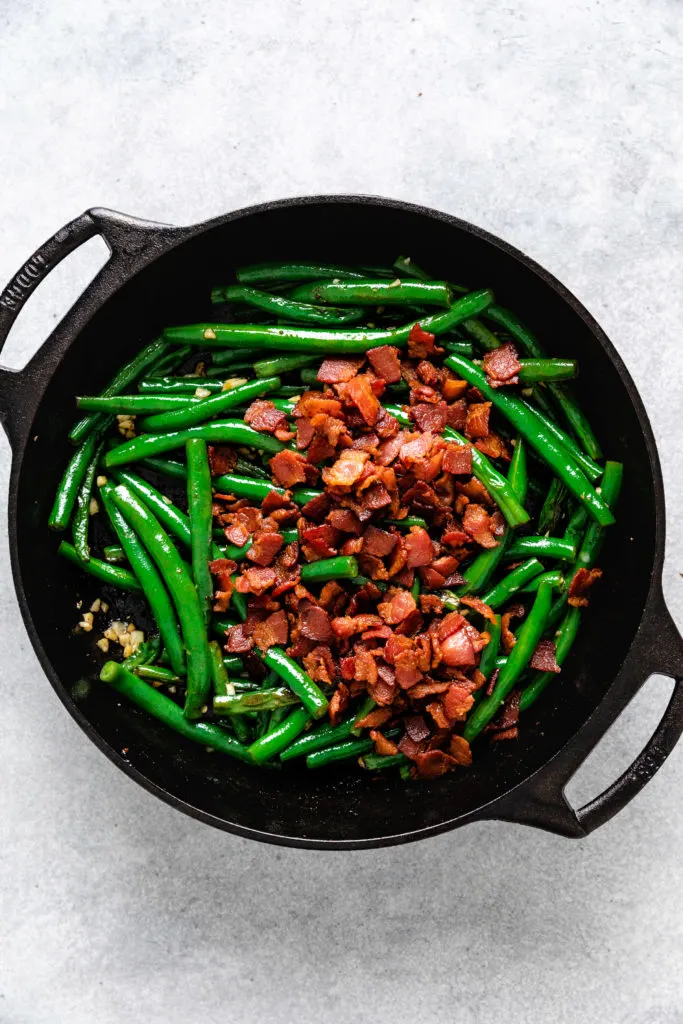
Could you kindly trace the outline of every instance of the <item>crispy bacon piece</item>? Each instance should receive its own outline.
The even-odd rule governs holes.
[[[251,547],[248,551],[246,557],[250,560],[262,566],[266,566],[270,565],[283,546],[284,540],[280,534],[275,532],[266,532],[256,537]]]
[[[273,474],[281,485],[288,488],[305,483],[307,479],[306,468],[308,464],[303,455],[285,448],[270,459],[269,464]]]
[[[510,384],[519,382],[518,376],[521,366],[515,346],[510,342],[506,342],[495,349],[486,353],[483,360],[483,369],[487,376],[489,382],[494,388],[502,383]]]
[[[296,446],[297,450],[304,450],[309,446],[315,435],[315,429],[311,421],[304,417],[299,417],[296,422]]]
[[[329,705],[329,717],[330,723],[334,726],[338,724],[350,701],[350,692],[348,687],[345,683],[340,682],[330,700]]]
[[[470,638],[464,630],[460,629],[456,632],[452,633],[440,642],[441,656],[444,664],[450,667],[464,667],[473,666],[476,660],[474,647]]]
[[[587,594],[590,589],[602,576],[602,570],[598,568],[587,569],[582,567],[577,570],[570,584],[568,594],[568,604],[575,607],[585,607],[589,604]]]
[[[398,753],[398,748],[394,742],[387,738],[380,732],[377,730],[371,730],[369,735],[375,744],[375,750],[377,754],[384,755],[392,755]]]
[[[255,595],[261,595],[276,582],[277,577],[274,569],[269,567],[255,567],[246,569],[237,579],[236,584],[236,590],[241,594],[251,593]]]
[[[439,700],[429,703],[425,708],[432,718],[438,730],[448,730],[450,727],[450,721],[444,710],[443,706]]]
[[[302,637],[327,645],[334,637],[328,612],[322,607],[311,605],[299,611],[299,626]]]
[[[322,474],[324,483],[329,487],[340,493],[348,493],[361,476],[369,457],[367,452],[350,449],[343,450],[339,457],[332,466],[324,469]]]
[[[325,414],[337,418],[342,418],[342,404],[330,391],[321,396],[320,391],[307,391],[302,395],[293,411],[294,418],[305,417],[311,419],[317,414]]]
[[[451,723],[455,721],[463,721],[474,703],[474,699],[466,686],[452,683],[442,698],[444,710]]]
[[[481,402],[469,405],[466,418],[464,430],[465,436],[471,440],[487,437],[489,432],[489,419],[492,402]]]
[[[398,537],[394,534],[370,525],[367,528],[363,537],[363,549],[366,553],[379,558],[387,557],[393,551],[398,541]]]
[[[491,548],[496,547],[498,543],[491,530],[491,524],[489,515],[483,505],[469,503],[464,510],[462,521],[464,529],[476,543],[485,548]]]
[[[399,359],[399,349],[389,345],[371,349],[367,353],[367,357],[375,373],[387,383],[393,383],[398,382],[401,378],[401,367]]]
[[[378,728],[384,724],[391,718],[392,712],[387,708],[376,708],[370,712],[365,717],[358,721],[357,726],[360,728],[365,728],[374,729]]]
[[[373,390],[371,377],[367,374],[361,374],[348,381],[348,383],[339,386],[338,391],[343,389],[342,396],[358,409],[365,423],[372,427],[375,423],[380,409],[379,401]]]
[[[493,624],[496,624],[496,615],[492,608],[478,597],[466,595],[460,598],[460,603],[472,608]]]
[[[410,412],[410,417],[417,425],[420,431],[424,432],[441,433],[447,424],[448,414],[448,407],[446,403],[442,401],[435,404],[420,403],[411,407]]]
[[[347,616],[334,618],[331,623],[333,631],[337,637],[348,638],[356,633],[360,633],[370,628],[379,627],[383,625],[382,619],[377,615],[369,614],[362,614],[353,617]]]
[[[240,623],[230,628],[227,632],[227,642],[226,649],[228,653],[235,654],[241,654],[251,650],[254,645],[254,639],[245,632],[245,623]]]
[[[276,435],[282,440],[289,440],[293,435],[289,428],[286,414],[277,408],[272,402],[267,400],[257,399],[247,409],[244,416],[244,421],[257,431],[270,433]]]
[[[415,761],[419,775],[424,778],[436,778],[443,775],[450,770],[457,766],[456,760],[448,754],[439,749],[435,749],[416,754]]]
[[[492,459],[502,459],[510,462],[511,455],[503,438],[496,433],[491,431],[487,437],[479,439],[475,442],[475,447],[483,454]]]
[[[356,358],[328,358],[323,361],[317,375],[317,379],[322,382],[328,384],[334,384],[348,382],[357,374],[365,360],[365,356],[361,356]]]
[[[207,450],[211,475],[218,476],[231,472],[235,467],[237,459],[237,452],[233,449],[227,446],[218,446],[208,445]]]
[[[466,399],[462,398],[448,405],[447,422],[449,426],[458,431],[463,431],[465,427],[467,419],[467,404]]]
[[[336,674],[334,661],[329,647],[324,645],[320,645],[315,647],[307,654],[303,658],[304,667],[313,681],[329,685],[332,684]]]
[[[449,752],[459,766],[470,766],[472,763],[472,755],[469,743],[464,737],[456,734],[451,736],[449,747]]]
[[[416,603],[414,598],[410,592],[405,590],[392,588],[387,593],[385,601],[379,604],[377,608],[379,614],[385,621],[388,625],[396,625],[407,619],[410,614],[416,610]]]
[[[434,554],[433,544],[425,528],[412,526],[408,535],[404,537],[403,542],[407,556],[407,567],[412,568],[428,565],[433,560]]]
[[[332,557],[338,553],[338,546],[340,539],[339,531],[328,523],[320,524],[304,528],[302,536],[304,541],[313,548],[316,554],[325,558]]]
[[[435,335],[424,330],[419,323],[415,323],[410,330],[408,341],[408,354],[411,359],[424,359],[433,355],[437,352],[435,344]]]
[[[254,641],[261,651],[265,651],[274,646],[285,646],[288,639],[288,625],[286,613],[281,610],[273,613],[255,627],[252,635]]]
[[[451,443],[447,446],[444,456],[442,466],[444,471],[456,475],[472,475],[472,449],[471,445],[459,445],[456,443]]]
[[[539,641],[530,662],[530,667],[543,672],[548,672],[559,673],[561,669],[556,660],[556,645],[551,639],[543,639]]]

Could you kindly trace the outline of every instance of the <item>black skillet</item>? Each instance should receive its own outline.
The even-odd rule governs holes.
[[[683,643],[664,603],[661,586],[666,519],[661,472],[652,432],[639,395],[617,352],[584,307],[546,271],[506,243],[463,221],[424,208],[378,198],[322,196],[263,204],[190,228],[170,228],[99,209],[88,211],[61,230],[35,253],[0,296],[0,349],[25,299],[57,263],[91,237],[101,234],[112,252],[109,261],[23,371],[0,370],[0,413],[13,449],[8,518],[12,567],[19,601],[31,642],[58,696],[89,737],[120,768],[157,796],[203,821],[246,837],[295,846],[345,849],[407,842],[481,819],[513,820],[572,837],[585,836],[625,806],[663,764],[683,729]],[[625,462],[625,482],[616,527],[611,529],[600,563],[605,573],[561,677],[523,720],[519,742],[477,747],[474,767],[426,784],[371,777],[350,767],[335,772],[261,771],[207,752],[165,730],[96,681],[101,655],[88,635],[73,636],[77,603],[105,594],[114,615],[146,624],[140,607],[57,559],[57,539],[45,528],[52,497],[70,449],[65,435],[74,417],[74,394],[98,392],[117,368],[165,325],[210,319],[209,287],[228,279],[235,265],[264,259],[305,258],[342,262],[387,263],[402,251],[446,277],[467,280],[473,287],[492,286],[501,302],[514,308],[543,339],[551,353],[580,359],[579,393],[608,457]],[[671,701],[651,740],[629,769],[606,791],[576,812],[563,798],[565,784],[648,677],[657,672],[677,679]]]

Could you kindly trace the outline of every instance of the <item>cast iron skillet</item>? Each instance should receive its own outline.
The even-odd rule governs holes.
[[[60,699],[90,738],[122,770],[169,803],[210,824],[251,838],[301,847],[360,848],[414,840],[480,819],[500,819],[530,824],[571,837],[585,836],[625,806],[661,766],[683,731],[683,643],[663,601],[661,585],[665,522],[662,478],[652,432],[639,395],[614,347],[580,303],[546,271],[506,243],[461,220],[405,203],[367,197],[322,196],[282,201],[248,208],[198,226],[176,228],[140,221],[103,209],[90,210],[61,230],[33,255],[0,297],[0,348],[26,298],[52,268],[87,239],[101,234],[112,252],[108,263],[22,371],[0,370],[0,412],[14,452],[9,495],[9,531],[13,573],[22,613],[36,652]],[[106,593],[114,614],[145,623],[139,608],[56,558],[57,541],[45,528],[54,489],[68,457],[67,429],[74,416],[74,394],[98,392],[117,367],[165,325],[210,319],[209,287],[224,280],[238,263],[292,257],[385,263],[403,251],[447,277],[467,280],[473,287],[492,286],[501,302],[514,308],[542,337],[552,354],[577,357],[581,364],[580,394],[608,456],[625,462],[625,481],[616,527],[611,529],[600,563],[606,572],[561,678],[523,720],[519,742],[477,747],[474,767],[426,784],[370,777],[352,768],[335,772],[261,771],[194,747],[126,704],[96,679],[100,655],[91,638],[72,635],[78,603]],[[677,683],[664,717],[643,752],[610,788],[576,812],[562,795],[566,782],[651,673],[673,676]]]

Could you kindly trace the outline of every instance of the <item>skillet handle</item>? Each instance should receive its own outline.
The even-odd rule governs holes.
[[[592,800],[576,811],[576,817],[584,833],[588,834],[608,821],[631,801],[659,770],[673,750],[683,731],[683,640],[668,610],[662,601],[662,615],[650,662],[645,665],[642,683],[652,674],[661,674],[674,678],[676,684],[664,714],[647,744],[626,771],[610,786]]]
[[[59,230],[36,250],[15,275],[0,295],[0,353],[22,308],[35,289],[60,262],[81,245],[96,235],[103,237],[112,255],[95,279],[120,275],[122,263],[132,261],[157,241],[161,235],[174,230],[168,226],[142,220],[102,208],[94,208],[84,213]],[[8,431],[11,441],[15,433],[10,418],[14,406],[21,413],[21,387],[24,379],[30,375],[29,366],[39,353],[36,353],[23,370],[16,371],[0,366],[0,418]]]
[[[642,625],[628,658],[612,688],[594,714],[575,738],[549,765],[516,791],[503,798],[492,817],[534,826],[572,838],[584,837],[608,821],[628,804],[661,768],[683,732],[683,640],[659,592],[653,596],[647,621]],[[644,748],[625,772],[609,787],[578,810],[571,807],[563,793],[566,785],[612,724],[649,677],[656,673],[674,678],[676,683],[671,699],[658,726]]]

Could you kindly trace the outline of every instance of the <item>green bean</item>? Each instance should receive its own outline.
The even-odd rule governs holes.
[[[223,382],[198,376],[186,377],[170,377],[148,378],[141,379],[138,383],[138,390],[142,396],[176,397],[185,396],[189,398],[196,397],[196,389],[201,388],[214,392],[222,392]]]
[[[323,559],[303,565],[301,569],[301,580],[311,583],[318,583],[336,579],[351,579],[358,576],[358,565],[355,556],[338,556],[328,559]]]
[[[235,620],[231,619],[213,616],[211,620],[211,628],[216,636],[221,637],[224,641],[226,631],[238,623]],[[242,664],[240,659],[236,659],[239,663],[239,667],[241,668]],[[226,668],[230,671],[232,666],[226,664]]]
[[[576,360],[542,358],[544,359],[520,359],[521,367],[519,374],[519,380],[522,385],[535,384],[541,382],[563,381],[575,378],[578,373],[578,364]]]
[[[553,589],[561,590],[565,581],[564,571],[560,569],[552,569],[536,575],[519,588],[519,593],[535,593],[541,584],[546,583]]]
[[[225,386],[228,381],[233,381],[241,377],[245,371],[253,372],[253,357],[251,358],[233,362],[227,367],[221,364],[213,365],[206,370],[206,380],[220,379],[222,384],[222,390],[226,390]]]
[[[140,585],[134,574],[123,568],[100,560],[91,556],[88,562],[83,562],[73,546],[66,541],[62,541],[58,548],[58,554],[77,565],[86,572],[103,582],[122,589],[132,591],[140,591]]]
[[[286,446],[269,434],[259,433],[239,420],[219,420],[163,434],[143,434],[109,451],[105,457],[105,467],[110,468],[173,450],[184,446],[187,440],[194,437],[200,438],[214,444],[224,443],[249,446],[266,451],[279,452]]]
[[[244,558],[252,546],[252,541],[248,540],[243,546],[239,547],[235,545],[226,545],[218,548],[221,557],[225,557],[238,562]],[[284,544],[290,544],[298,540],[298,530],[295,528],[291,529],[284,529],[279,532],[283,538]]]
[[[154,514],[164,528],[171,533],[187,547],[191,547],[191,530],[189,517],[179,509],[165,496],[152,485],[135,474],[126,470],[115,470],[112,475],[116,481],[125,484]]]
[[[55,531],[63,531],[67,526],[82,483],[95,453],[98,440],[95,435],[91,433],[79,446],[71,458],[59,484],[50,515],[48,521],[49,528]]]
[[[166,353],[160,356],[151,366],[146,368],[147,372],[149,376],[164,376],[173,372],[192,354],[193,350],[191,346],[186,346],[183,348],[179,348]]]
[[[479,702],[466,722],[464,733],[465,739],[469,742],[476,738],[496,714],[530,661],[546,627],[551,605],[551,588],[544,583],[539,589],[532,607],[517,634],[517,640],[498,676],[492,694]]]
[[[310,365],[320,359],[315,355],[284,355],[265,359],[254,362],[253,366],[256,377],[261,378],[267,378],[273,376],[278,376],[291,371]]]
[[[278,674],[302,702],[310,715],[317,719],[322,717],[328,709],[328,701],[318,686],[302,668],[279,647],[271,647],[263,654],[263,659],[266,666]]]
[[[543,572],[543,565],[535,558],[530,558],[517,567],[504,577],[482,596],[482,600],[492,608],[496,608],[503,604],[527,582]]]
[[[473,353],[473,348],[471,343],[463,341],[454,341],[444,340],[441,345],[447,352],[459,354],[472,359]]]
[[[143,465],[155,471],[176,479],[186,480],[187,476],[187,469],[185,465],[177,460],[150,457],[142,460]]]
[[[105,411],[111,414],[129,414],[134,415],[169,411],[187,408],[189,404],[200,400],[189,396],[180,395],[142,394],[134,394],[109,397],[93,396],[84,396],[77,398],[77,404],[79,408],[93,411]]]
[[[597,480],[602,476],[603,468],[591,458],[585,454],[576,442],[553,419],[551,410],[545,414],[524,398],[515,396],[520,403],[527,409],[542,427],[544,431],[552,437],[564,448],[583,471],[587,478],[593,482]],[[538,402],[538,394],[534,391],[534,397]]]
[[[155,633],[138,645],[131,655],[124,659],[122,663],[124,667],[133,670],[143,665],[147,665],[155,661],[162,653],[161,639],[159,633]]]
[[[459,587],[457,594],[478,593],[486,587],[504,556],[507,548],[512,540],[512,528],[508,525],[503,536],[495,547],[480,552],[463,572],[464,584]],[[523,507],[526,498],[528,483],[526,448],[522,438],[517,438],[509,468],[507,481],[513,493]]]
[[[386,769],[399,766],[407,766],[411,763],[404,755],[400,753],[393,755],[381,755],[372,753],[368,753],[359,759],[359,763],[362,768],[372,771]]]
[[[375,706],[375,701],[368,697],[363,702],[359,710],[345,721],[334,726],[328,722],[322,722],[298,738],[284,750],[280,753],[280,760],[285,761],[304,756],[317,750],[322,749],[352,735],[356,735],[360,732],[355,723],[365,717]]]
[[[103,667],[100,674],[100,679],[110,685],[119,693],[148,713],[179,733],[192,741],[211,748],[243,761],[250,761],[247,748],[217,724],[191,721],[186,718],[182,710],[173,700],[142,680],[118,663],[109,660]]]
[[[585,416],[581,410],[574,396],[560,385],[549,384],[548,388],[570,424],[587,455],[594,459],[602,458],[602,454],[599,444]],[[533,334],[508,310],[497,305],[491,305],[486,312],[486,316],[503,327],[530,357],[545,359],[543,348]]]
[[[145,680],[167,684],[175,684],[183,681],[181,676],[177,675],[173,669],[164,666],[142,663],[137,666],[134,671],[136,675]]]
[[[497,504],[508,523],[513,528],[529,521],[529,514],[518,499],[513,489],[505,478],[477,448],[472,448],[472,468],[474,476],[481,481]],[[384,408],[404,426],[411,426],[410,420],[399,406],[385,405]],[[446,427],[443,433],[444,439],[463,445],[471,444],[465,438],[452,428]]]
[[[213,707],[216,714],[223,715],[236,716],[251,712],[260,712],[273,710],[301,704],[301,700],[285,687],[264,690],[237,695],[217,695],[213,701]]]
[[[298,738],[280,753],[280,760],[285,761],[304,756],[312,752],[329,746],[352,735],[354,727],[354,719],[352,718],[336,726],[327,723],[323,723]]]
[[[410,257],[400,256],[394,262],[393,267],[397,272],[406,274],[419,280],[424,281],[430,280],[430,276],[423,270]]]
[[[553,605],[550,618],[551,624],[555,623],[563,612],[568,596],[571,583],[579,568],[584,568],[588,569],[594,566],[604,541],[604,529],[600,527],[594,522],[590,522],[587,527],[573,567],[567,572],[562,592]],[[601,496],[609,507],[613,508],[618,500],[623,478],[623,464],[609,460],[605,466],[605,470],[601,483]]]
[[[116,564],[125,563],[127,560],[123,548],[119,545],[106,545],[103,549],[104,560],[109,563]]]
[[[242,285],[236,285],[212,290],[211,302],[240,302],[257,307],[281,319],[327,325],[337,325],[357,322],[363,318],[365,312],[361,309],[328,308],[296,300],[296,296],[284,297]]]
[[[501,639],[501,615],[495,615],[495,624],[488,622],[486,628],[490,638],[489,642],[483,650],[480,659],[479,670],[487,680],[495,670]]]
[[[292,743],[313,720],[306,708],[302,707],[291,712],[286,719],[278,724],[264,735],[256,740],[248,749],[250,758],[257,764],[262,764],[278,754]]]
[[[350,579],[351,586],[363,587],[370,583],[377,587],[380,592],[383,593],[387,591],[387,584],[380,580],[373,580],[363,575],[358,575]]]
[[[276,397],[288,399],[293,398],[297,398],[301,396],[304,390],[300,384],[296,385],[283,385],[276,393]],[[314,356],[316,360],[320,358],[319,356]]]
[[[267,481],[271,481],[271,475],[269,471],[244,457],[238,456],[236,461],[235,468],[237,474],[244,475],[250,475]]]
[[[303,385],[311,385],[319,383],[317,378],[318,368],[303,368],[299,374]],[[316,356],[316,361],[320,358]]]
[[[317,751],[308,754],[306,758],[306,764],[309,769],[321,768],[337,761],[357,757],[370,752],[374,749],[374,740],[369,739],[349,739]]]
[[[492,351],[501,346],[500,340],[480,321],[476,319],[467,319],[461,325],[464,331],[485,351]]]
[[[213,484],[215,491],[219,493],[227,493],[257,501],[261,503],[272,490],[284,495],[284,489],[277,487],[266,481],[231,473],[226,473],[214,479]]]
[[[565,484],[556,477],[552,478],[545,500],[538,517],[538,530],[540,534],[550,534],[556,530],[562,518],[563,510],[567,496],[567,489]]]
[[[239,620],[243,622],[247,620],[248,610],[245,596],[237,591],[235,584],[235,577],[234,575],[230,577],[234,588],[231,595],[230,602],[231,606],[238,616]]]
[[[120,369],[101,393],[104,397],[116,395],[124,391],[127,386],[133,382],[168,349],[168,344],[162,339],[157,339],[142,350],[128,363]],[[98,414],[91,413],[77,422],[69,433],[69,439],[74,444],[79,444],[94,431],[98,428],[102,428],[107,422],[106,418]]]
[[[198,324],[166,329],[164,336],[171,344],[194,344],[212,348],[228,347],[259,348],[265,346],[269,349],[292,352],[319,352],[323,354],[351,354],[388,344],[405,348],[412,329],[418,321],[424,330],[436,334],[441,334],[465,318],[482,311],[492,300],[492,292],[482,289],[456,301],[448,310],[390,330],[361,329],[357,330],[271,326],[240,324]]]
[[[292,299],[301,302],[340,306],[349,305],[353,306],[402,305],[413,303],[421,305],[450,308],[454,295],[445,281],[422,281],[397,278],[393,281],[379,280],[366,278],[355,281],[320,280],[298,286],[291,294]]]
[[[563,447],[544,429],[540,414],[533,413],[531,409],[514,396],[500,393],[505,389],[492,389],[481,370],[460,356],[452,355],[445,359],[444,364],[475,387],[504,414],[553,471],[558,476],[562,479],[573,494],[583,504],[596,521],[602,525],[608,525],[614,522],[614,517],[605,503],[592,486],[582,470]]]
[[[236,278],[242,284],[252,285],[257,284],[288,281],[302,281],[326,277],[345,279],[363,279],[366,275],[361,271],[341,265],[304,262],[264,262],[239,268],[236,272]]]
[[[82,560],[88,561],[90,556],[89,535],[90,509],[94,479],[101,451],[101,445],[99,445],[88,465],[76,498],[76,508],[72,523],[72,533],[75,548]]]
[[[143,429],[151,433],[182,430],[203,422],[215,416],[278,388],[281,382],[279,377],[271,377],[252,381],[186,404],[183,408],[146,417],[142,425]]]
[[[233,368],[233,364],[241,362],[244,354],[240,349],[229,350],[227,349],[222,351],[214,350],[211,355],[211,368],[222,367],[227,367],[228,375]],[[252,351],[251,350],[250,354],[254,360],[261,353]]]
[[[583,506],[577,505],[567,525],[564,535],[564,540],[577,547],[577,551],[585,532],[587,520],[587,512]]]
[[[405,518],[398,520],[389,519],[385,521],[386,525],[398,527],[398,528],[409,529],[414,526],[425,529],[429,528],[425,519],[417,516],[406,516]]]
[[[213,501],[211,479],[206,442],[196,438],[188,441],[186,445],[186,456],[188,469],[187,492],[190,517],[192,569],[197,595],[203,613],[205,624],[208,625],[213,595],[213,582],[209,567],[211,556],[212,528],[212,505]]]
[[[214,694],[217,696],[223,696],[234,695],[235,691],[235,687],[230,681],[227,669],[223,660],[221,649],[217,641],[211,640],[208,645]]]
[[[175,675],[184,675],[186,670],[185,657],[178,627],[178,620],[171,601],[163,581],[141,541],[116,504],[114,493],[115,489],[113,483],[106,483],[100,489],[100,495],[114,530],[143,591],[157,625]]]
[[[562,622],[553,638],[556,644],[555,658],[558,665],[562,666],[567,657],[576,637],[580,623],[580,609],[575,607],[569,607]],[[557,677],[557,672],[534,672],[534,678],[522,691],[520,702],[520,711],[525,711],[537,700],[553,679]]]
[[[243,664],[242,659],[236,656],[228,655],[224,655],[222,660],[228,673],[241,671],[243,668]],[[236,685],[238,681],[234,681]]]
[[[184,713],[188,717],[198,717],[205,703],[211,683],[210,666],[207,641],[201,606],[188,568],[159,522],[146,506],[124,484],[118,484],[113,491],[114,500],[129,523],[135,530],[155,562],[172,596],[179,618],[187,659],[187,687]]]
[[[577,545],[562,538],[543,536],[527,536],[513,541],[507,549],[506,558],[511,559],[526,558],[532,555],[542,558],[554,558],[573,561],[576,556]]]

